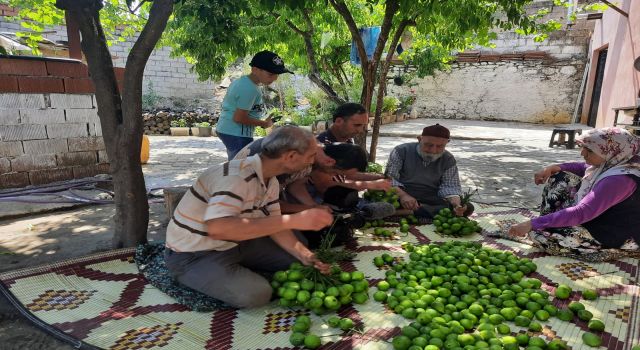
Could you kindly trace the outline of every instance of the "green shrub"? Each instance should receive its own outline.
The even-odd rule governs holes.
[[[187,127],[187,123],[185,119],[183,118],[179,118],[181,119],[171,121],[170,126],[173,127]]]
[[[295,108],[296,107],[298,102],[297,100],[296,93],[296,89],[292,86],[288,86],[288,87],[284,89],[283,98],[284,96],[284,103],[285,107],[291,108]]]
[[[412,106],[415,102],[417,98],[415,94],[411,94],[403,97],[400,100],[399,108],[403,111],[409,112]]]
[[[161,96],[158,95],[154,89],[151,81],[148,83],[148,87],[147,92],[142,95],[142,109],[145,110],[153,110],[157,105],[161,99]]]
[[[382,165],[374,162],[369,162],[367,167],[366,172],[373,173],[383,174],[384,169]]]
[[[393,112],[397,111],[400,104],[400,103],[399,99],[393,96],[384,96],[383,101],[382,112]]]

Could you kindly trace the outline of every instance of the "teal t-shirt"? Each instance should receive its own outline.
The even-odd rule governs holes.
[[[247,76],[242,76],[231,83],[225,96],[222,102],[222,110],[216,128],[217,132],[233,136],[248,137],[253,138],[255,126],[240,124],[233,120],[233,115],[237,109],[240,109],[249,111],[249,117],[255,119],[262,119],[263,112],[264,108],[262,94],[258,86]]]

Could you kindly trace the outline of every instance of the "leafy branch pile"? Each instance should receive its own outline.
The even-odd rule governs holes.
[[[285,307],[302,306],[319,315],[338,310],[341,306],[352,303],[363,304],[369,299],[368,292],[369,285],[362,272],[358,271],[351,272],[343,271],[337,266],[332,266],[330,275],[325,275],[316,269],[296,262],[291,264],[290,268],[285,271],[279,271],[274,274],[271,284],[279,298],[279,304]]]
[[[315,254],[318,259],[324,263],[333,264],[343,261],[351,260],[355,257],[356,253],[343,248],[341,249],[332,248],[333,241],[335,240],[336,234],[331,231],[322,238],[319,248],[315,250]]]
[[[471,199],[473,196],[478,194],[478,189],[473,190],[472,191],[470,187],[468,190],[464,192],[462,196],[460,197],[461,201],[461,205],[464,205],[462,206],[469,204]]]

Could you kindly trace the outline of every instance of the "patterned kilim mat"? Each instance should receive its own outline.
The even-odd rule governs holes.
[[[76,343],[117,350],[162,348],[169,349],[293,349],[289,342],[290,328],[296,316],[307,312],[303,310],[286,310],[273,303],[265,307],[248,310],[222,310],[206,313],[198,313],[189,310],[147,283],[137,269],[133,259],[134,249],[125,249],[64,262],[41,268],[33,268],[0,275],[0,287],[33,321],[49,331]],[[606,324],[602,348],[617,349],[630,349],[632,344],[640,343],[639,273],[640,263],[636,258],[606,263],[586,263],[571,259],[549,256],[521,243],[476,235],[469,238],[494,248],[513,251],[519,256],[531,258],[539,266],[534,276],[544,282],[543,287],[551,292],[557,283],[567,284],[577,291],[595,287],[601,296],[596,301],[584,301],[588,309]],[[372,299],[363,305],[348,306],[340,310],[339,316],[351,318],[363,327],[363,334],[341,334],[325,325],[323,318],[313,315],[312,333],[323,336],[323,349],[392,349],[390,341],[408,321]],[[378,269],[372,263],[372,258],[386,252],[401,258],[404,252],[399,246],[402,241],[429,243],[450,240],[435,233],[433,224],[412,228],[407,237],[379,238],[364,232],[360,234],[357,245],[349,247],[358,253],[355,261],[343,264],[342,269],[363,271],[372,285],[384,277],[386,265]],[[476,217],[485,231],[497,231],[532,215],[525,210],[478,205]],[[551,317],[540,334],[548,339],[561,338],[573,349],[587,349],[580,337],[587,328],[585,323],[572,324]],[[558,306],[568,303],[555,300]],[[512,326],[518,333],[525,330]]]

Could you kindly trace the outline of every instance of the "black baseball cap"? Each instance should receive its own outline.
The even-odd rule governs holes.
[[[282,58],[275,53],[270,51],[265,50],[259,52],[254,55],[249,65],[253,67],[260,68],[273,74],[294,73],[289,70],[285,68]]]

